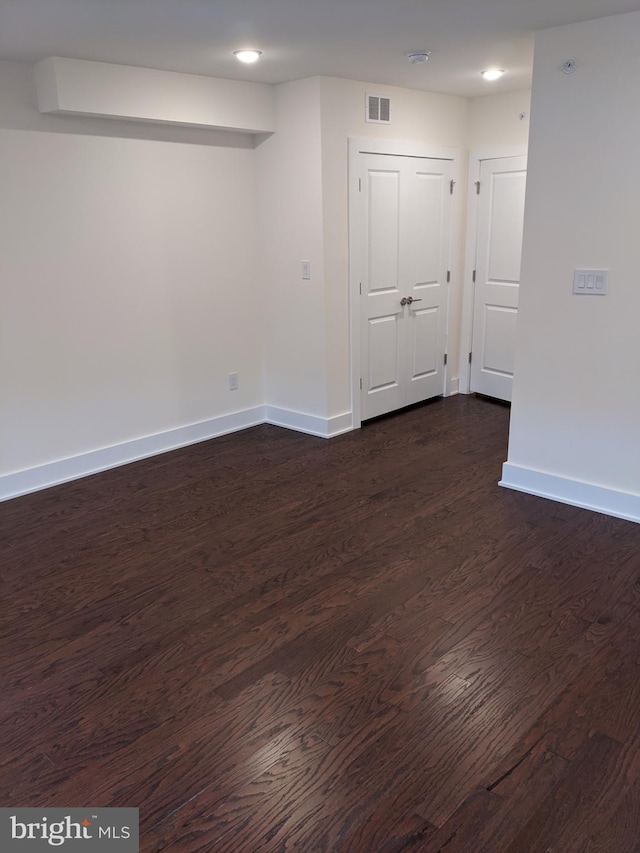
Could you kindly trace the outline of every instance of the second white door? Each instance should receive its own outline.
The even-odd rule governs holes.
[[[511,401],[518,305],[526,181],[526,156],[482,160],[480,172],[478,219],[470,390],[507,401]]]
[[[362,416],[364,420],[444,393],[451,212],[451,160],[371,154],[361,154],[359,268],[361,272],[361,320]]]

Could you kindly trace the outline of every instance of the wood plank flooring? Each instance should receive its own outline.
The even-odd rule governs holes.
[[[0,804],[11,806],[138,806],[143,851],[186,853],[272,853],[287,850],[357,853],[514,853],[640,851],[640,526],[497,487],[506,451],[509,410],[488,400],[459,396],[400,413],[328,442],[265,425],[0,505],[0,585],[2,592],[0,663]]]

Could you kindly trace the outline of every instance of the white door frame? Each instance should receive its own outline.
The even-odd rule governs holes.
[[[454,148],[430,146],[414,142],[356,138],[349,138],[348,185],[349,211],[349,305],[350,327],[351,395],[353,428],[360,428],[362,423],[360,385],[361,372],[360,307],[360,274],[358,253],[354,251],[353,240],[360,223],[359,218],[360,211],[359,204],[360,154],[378,154],[430,158],[452,161],[453,166],[453,179],[456,185],[453,195],[449,268],[451,272],[450,289],[458,279],[457,263],[459,243],[460,202],[461,198],[459,152]],[[447,300],[447,323],[445,340],[449,340],[449,330],[451,297],[449,289]],[[445,366],[443,394],[447,393],[448,367]]]
[[[462,293],[462,312],[460,336],[459,369],[459,393],[470,394],[471,371],[469,361],[469,354],[472,350],[473,314],[474,309],[475,287],[473,276],[476,263],[477,236],[479,209],[479,200],[476,190],[476,183],[479,179],[482,161],[527,155],[527,145],[516,146],[492,146],[475,149],[470,153],[468,175],[466,233],[463,286]]]

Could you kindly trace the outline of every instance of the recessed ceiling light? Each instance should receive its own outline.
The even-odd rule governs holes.
[[[415,51],[407,53],[407,58],[411,64],[421,64],[427,62],[430,56],[430,52],[424,51]]]
[[[504,70],[496,69],[487,69],[489,70],[482,71],[481,74],[485,80],[494,81],[500,78],[505,72]]]
[[[241,49],[233,52],[237,59],[245,63],[254,63],[261,57],[262,51],[254,49]]]

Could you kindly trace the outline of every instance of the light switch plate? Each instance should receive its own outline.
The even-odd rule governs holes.
[[[573,293],[579,295],[595,295],[602,296],[607,294],[608,286],[608,270],[604,269],[577,269],[574,271],[573,284]]]

